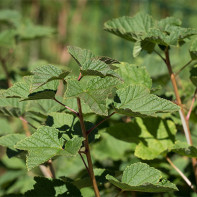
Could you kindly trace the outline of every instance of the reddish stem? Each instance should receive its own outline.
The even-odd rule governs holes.
[[[98,123],[90,129],[87,131],[87,135],[88,135],[101,124],[108,119],[117,112],[114,112],[108,116],[104,119]]]

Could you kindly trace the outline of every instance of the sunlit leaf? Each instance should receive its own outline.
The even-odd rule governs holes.
[[[140,163],[138,163],[132,164],[125,169],[123,173],[123,175],[121,181],[117,180],[117,179],[110,175],[107,175],[106,178],[108,180],[114,185],[119,188],[123,191],[131,191],[150,192],[154,193],[157,192],[163,192],[176,191],[178,190],[176,186],[172,183],[166,180],[161,180],[162,176],[161,177],[161,172],[153,168],[148,166],[147,164],[138,162]]]
[[[91,110],[97,114],[103,115],[107,115],[107,111],[106,100],[111,93],[112,93],[112,89],[116,86],[121,83],[117,78],[109,77],[102,78],[98,77],[89,77],[87,80],[87,76],[85,79],[83,78],[79,81],[71,79],[66,82],[68,82],[67,87],[67,89],[65,95],[66,98],[73,97],[78,97],[82,99],[90,108]]]
[[[180,108],[177,105],[169,101],[152,94],[151,95],[149,91],[145,86],[141,85],[131,85],[127,87],[122,89],[117,90],[117,94],[118,98],[116,100],[115,106],[117,113],[124,114],[130,116],[156,116],[158,112],[159,113],[172,112],[176,111]]]
[[[27,166],[28,170],[29,170],[35,167],[44,162],[48,161],[48,160],[56,155],[59,155],[72,156],[76,155],[81,145],[83,139],[77,137],[67,141],[64,148],[63,149],[64,139],[59,137],[59,132],[56,128],[46,126],[42,126],[31,136],[26,138],[15,145],[15,148],[22,150],[27,150],[29,154],[27,157]]]

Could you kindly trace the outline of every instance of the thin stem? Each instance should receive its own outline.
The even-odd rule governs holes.
[[[78,79],[79,82],[82,78],[83,77],[81,73],[80,72]]]
[[[158,52],[155,50],[154,51],[164,62],[165,64],[166,62],[166,61],[164,57]]]
[[[49,170],[45,165],[39,165],[39,167],[43,175],[47,178],[52,178],[52,174]]]
[[[173,163],[170,159],[170,158],[166,156],[166,159],[168,162],[180,175],[188,185],[195,193],[197,193],[196,189],[194,187],[191,182],[183,173],[182,171],[181,173],[181,170],[173,164]]]
[[[80,98],[77,98],[77,102],[79,113],[79,118],[82,132],[83,136],[85,139],[84,143],[85,149],[88,165],[90,176],[90,177],[92,181],[93,186],[95,194],[96,197],[100,197],[100,196],[96,180],[94,173],[93,168],[90,152],[88,140],[88,136],[86,130],[83,118],[81,103]]]
[[[25,119],[25,118],[21,116],[18,118],[32,127],[32,128],[37,129],[37,128]]]
[[[188,122],[192,111],[195,100],[196,100],[197,89],[197,87],[193,96],[191,105],[188,113],[186,117],[186,119]]]
[[[108,119],[117,112],[114,112],[108,116],[104,119],[98,123],[90,129],[87,131],[87,135],[88,135],[96,128],[101,124]]]
[[[84,156],[82,156],[80,151],[78,151],[79,154],[83,162],[85,167],[86,167],[86,171],[87,169],[89,176],[90,174],[90,173],[87,165],[83,157]]]
[[[191,133],[189,127],[188,121],[186,119],[184,109],[183,109],[181,100],[179,94],[176,79],[174,74],[172,70],[172,67],[170,61],[169,54],[169,50],[170,49],[166,48],[165,53],[165,58],[166,65],[168,69],[171,80],[173,87],[176,98],[177,103],[180,107],[179,113],[181,118],[181,123],[182,121],[183,128],[187,142],[190,145],[192,145]],[[194,171],[196,182],[197,184],[197,173],[196,158],[192,158],[192,163]]]
[[[175,75],[176,76],[189,65],[193,60],[192,59],[182,67],[181,68],[181,69],[176,72]]]
[[[53,100],[55,101],[66,108],[67,109],[74,113],[77,117],[79,117],[79,113],[74,110],[71,108],[65,105],[59,101],[55,98]]]

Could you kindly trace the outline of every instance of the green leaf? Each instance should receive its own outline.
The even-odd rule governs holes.
[[[165,31],[166,27],[169,26],[181,26],[182,23],[181,20],[174,17],[167,17],[165,18],[160,20],[157,25],[160,30]]]
[[[78,64],[79,64],[81,73],[83,75],[94,75],[103,77],[106,76],[113,76],[118,77],[118,76],[110,67],[106,62],[109,62],[110,64],[113,62],[111,58],[110,61],[105,58],[98,58],[88,50],[86,49],[82,49],[78,47],[70,46],[68,46],[68,50],[69,52]]]
[[[91,110],[97,114],[104,115],[108,115],[107,111],[106,100],[110,94],[111,94],[114,87],[121,83],[117,78],[109,77],[102,78],[98,77],[91,77],[87,78],[87,76],[85,79],[83,78],[79,81],[71,79],[67,81],[67,89],[65,95],[66,98],[73,97],[77,97],[81,98],[84,102],[86,104],[90,107]]]
[[[17,33],[20,39],[22,40],[26,40],[40,38],[49,36],[55,33],[54,29],[50,27],[43,26],[37,25],[32,24],[30,21],[26,21],[25,23],[20,25],[20,26],[17,27]]]
[[[195,86],[197,87],[197,67],[196,66],[194,67],[190,70],[190,79]]]
[[[118,69],[116,71],[121,78],[124,82],[124,87],[130,85],[136,85],[141,84],[145,86],[149,89],[151,89],[152,85],[152,78],[151,80],[150,76],[145,67],[139,66],[138,66],[124,62],[121,62],[121,64],[116,65]],[[123,84],[122,84],[118,87],[123,87]]]
[[[174,45],[172,46],[177,46],[186,40],[184,38],[188,38],[193,35],[197,35],[197,30],[188,28],[179,27],[181,23],[178,19],[170,17],[162,20],[158,22],[153,20],[152,17],[146,14],[140,13],[133,17],[123,17],[115,19],[109,21],[104,24],[104,29],[116,35],[133,42],[136,42],[134,48],[134,57],[138,55],[142,49],[150,53],[154,50],[155,44],[167,46]]]
[[[76,152],[72,152],[74,151],[76,151],[76,149],[72,150],[70,149],[73,148],[77,147],[79,151],[79,139],[75,138],[68,140],[66,144],[69,143],[68,145],[65,145],[65,149],[63,149],[63,144],[64,140],[61,138],[59,138],[59,132],[56,128],[45,126],[43,126],[39,128],[38,129],[32,136],[28,137],[21,141],[16,144],[15,147],[16,148],[23,150],[27,150],[29,154],[27,157],[27,166],[28,170],[30,170],[35,167],[50,159],[51,158],[56,155],[62,155],[73,156],[78,153]]]
[[[6,47],[11,48],[15,46],[15,38],[16,32],[13,30],[6,30],[1,32],[0,33],[0,47]]]
[[[161,181],[161,172],[151,167],[144,163],[139,162],[139,163],[132,164],[125,169],[123,173],[122,179],[123,180],[119,181],[111,175],[107,175],[106,178],[108,180],[114,185],[119,188],[123,191],[131,191],[150,192],[154,193],[157,192],[165,192],[176,191],[178,190],[174,184],[166,180],[167,181]]]
[[[108,21],[104,24],[104,30],[105,30],[114,34],[130,41],[136,41],[142,39],[140,38],[147,34],[149,30],[149,29],[153,26],[155,22],[152,18],[152,17],[144,13],[138,13],[136,16],[132,17],[125,16],[115,19]]]
[[[43,66],[37,67],[37,68],[32,71],[32,72],[34,75],[32,81],[31,91],[33,91],[41,86],[42,86],[48,82],[54,80],[60,79],[64,79],[69,73],[70,72],[66,71],[65,72],[58,68],[52,65],[45,65]]]
[[[7,116],[12,116],[19,117],[24,115],[26,111],[27,107],[27,103],[25,102],[20,102],[20,99],[18,98],[6,98],[0,95],[0,113],[1,113]]]
[[[13,150],[17,150],[13,147],[16,145],[17,141],[18,142],[26,137],[24,134],[8,134],[10,135],[6,135],[2,137],[0,137],[0,145],[3,146],[7,147]]]
[[[21,100],[28,100],[47,99],[53,99],[54,97],[59,83],[58,80],[49,81],[49,82],[45,84],[33,91],[31,89],[32,78],[31,76],[28,76],[24,77],[22,82],[18,82],[16,83],[11,87],[5,91],[1,92],[4,97],[11,98],[21,98]]]
[[[192,60],[196,60],[197,58],[197,39],[195,39],[192,43],[189,50],[190,51],[190,55],[192,59]]]
[[[8,10],[2,9],[0,12],[0,21],[7,22],[13,24],[14,26],[18,26],[21,20],[21,16],[20,13],[15,10]]]
[[[159,118],[147,118],[143,120],[140,118],[135,118],[137,119],[127,124],[123,123],[118,123],[113,126],[108,128],[107,131],[109,134],[120,140],[121,140],[132,143],[136,143],[137,145],[135,149],[135,155],[140,158],[142,159],[149,160],[157,158],[161,153],[168,150],[168,148],[172,146],[175,140],[176,128],[175,124],[170,120],[163,120]]]
[[[175,135],[177,131],[176,128],[175,124],[170,120],[165,120],[153,118],[148,118],[143,120],[138,118],[137,122],[141,130],[141,134],[139,136],[139,143],[136,147],[135,151],[135,155],[140,158],[145,160],[149,160],[157,158],[162,153],[167,150],[170,146],[172,146],[175,140]]]
[[[117,97],[118,95],[117,101],[115,104],[115,106],[117,113],[124,114],[130,116],[143,116],[141,117],[148,116],[157,116],[158,113],[173,112],[179,110],[179,107],[175,104],[167,100],[157,97],[156,95],[150,94],[149,90],[144,86],[142,85],[131,85],[127,87],[122,89],[117,90]]]
[[[131,143],[124,142],[120,140],[113,137],[106,133],[101,133],[101,141],[98,143],[94,144],[93,148],[91,152],[94,159],[95,158],[97,160],[102,162],[104,160],[111,159],[115,161],[120,160],[124,160],[124,156],[125,152],[131,150],[132,145],[131,144]],[[126,160],[126,157],[125,158]]]
[[[176,141],[176,143],[174,144],[175,145],[169,148],[169,152],[171,151],[183,156],[185,156],[193,158],[197,158],[197,147],[188,145],[188,144],[184,142]]]

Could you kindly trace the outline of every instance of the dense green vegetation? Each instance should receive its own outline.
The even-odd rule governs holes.
[[[83,0],[73,1],[33,1],[20,1],[16,6],[10,1],[0,1],[0,27],[0,132],[0,196],[152,196],[196,196],[197,170],[196,164],[197,148],[196,128],[197,114],[196,96],[197,90],[197,29],[195,21],[195,1],[166,2],[162,1],[123,1],[87,1]]]

